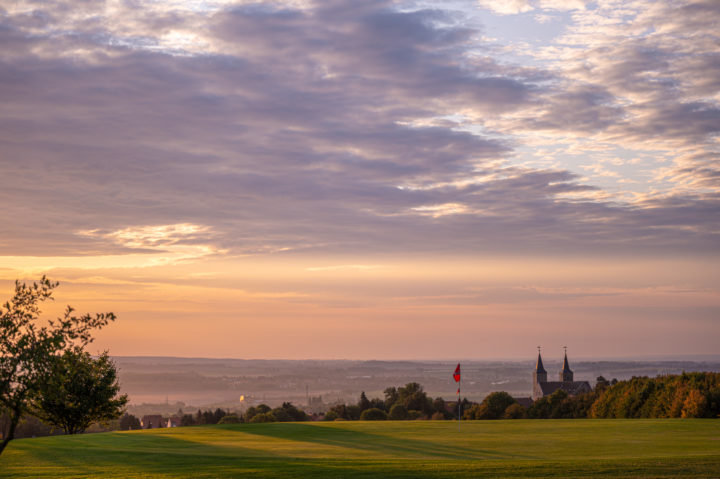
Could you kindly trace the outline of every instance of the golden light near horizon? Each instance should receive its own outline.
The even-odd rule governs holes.
[[[714,324],[711,312],[720,301],[717,288],[705,288],[718,278],[696,276],[704,262],[639,260],[610,263],[605,260],[514,258],[471,260],[460,258],[413,259],[403,262],[381,257],[372,265],[318,263],[318,258],[250,257],[231,259],[218,256],[149,267],[88,270],[57,269],[48,273],[61,281],[55,312],[68,303],[81,310],[113,310],[121,319],[101,334],[95,347],[121,355],[154,354],[260,358],[307,358],[311,357],[420,359],[429,358],[520,357],[533,341],[543,340],[549,344],[563,337],[576,345],[578,357],[617,354],[628,348],[639,354],[652,354],[657,344],[692,344],[712,350],[713,339],[698,340],[697,333]],[[657,336],[649,349],[635,343],[638,333],[647,338]],[[682,331],[675,331],[676,315],[686,313]],[[210,337],[197,336],[198,329],[224,332]],[[350,345],[344,338],[354,338]]]
[[[718,10],[706,2],[655,3],[643,0],[619,7],[607,3],[518,1],[506,6],[490,2],[342,2],[332,7],[321,2],[287,1],[253,4],[220,0],[203,2],[158,1],[136,9],[121,2],[69,5],[17,2],[5,10],[3,36],[13,47],[2,50],[0,188],[4,201],[0,239],[0,294],[9,296],[14,280],[31,281],[45,274],[61,283],[56,303],[47,305],[49,315],[69,302],[80,311],[114,311],[121,318],[99,335],[95,347],[117,354],[273,358],[488,358],[524,356],[539,342],[575,345],[577,356],[717,354],[713,340],[720,332],[718,155],[720,72],[713,60]]]

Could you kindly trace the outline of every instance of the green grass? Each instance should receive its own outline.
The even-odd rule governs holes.
[[[408,477],[551,477],[574,478],[604,477],[625,478],[720,478],[720,420],[516,420],[512,421],[470,421],[462,423],[438,421],[240,424],[27,439],[12,441],[0,459],[0,478],[127,478],[197,478],[262,477]]]

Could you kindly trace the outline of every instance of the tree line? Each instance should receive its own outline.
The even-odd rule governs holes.
[[[548,396],[541,398],[526,408],[508,393],[503,391],[490,393],[482,402],[473,402],[463,398],[460,405],[463,420],[524,419],[633,418],[717,418],[720,414],[720,373],[693,373],[653,377],[637,377],[624,381],[607,381],[602,376],[597,378],[597,385],[590,393],[570,397],[565,391],[559,390]],[[418,419],[457,420],[458,401],[446,401],[442,398],[430,398],[420,384],[413,382],[400,387],[390,387],[385,390],[383,398],[369,398],[363,391],[356,403],[334,405],[322,415],[312,417],[290,402],[274,408],[264,404],[250,407],[244,413],[221,409],[199,410],[192,414],[184,414],[180,410],[174,417],[180,417],[180,426],[245,423],[287,422],[314,420],[414,420]],[[47,435],[53,432],[35,417],[29,416],[21,424],[19,437]],[[106,422],[105,430],[141,429],[140,419],[126,412],[120,418]]]
[[[668,375],[653,377],[634,377],[629,380],[609,382],[601,376],[597,378],[596,387],[590,392],[571,397],[564,390],[559,390],[548,396],[538,399],[529,408],[524,408],[506,392],[491,393],[482,403],[471,406],[464,414],[464,419],[507,419],[526,418],[530,419],[627,418],[720,418],[720,372],[691,372],[678,375]]]
[[[457,418],[457,402],[446,402],[441,396],[434,399],[430,398],[419,383],[412,382],[400,387],[390,387],[384,390],[384,398],[367,399],[366,393],[362,392],[357,404],[339,404],[332,407],[325,413],[324,420],[401,420],[424,419],[450,419]],[[465,399],[462,407],[467,407],[472,404]]]
[[[526,408],[507,392],[492,392],[480,404],[462,399],[460,409],[463,420],[518,419],[641,418],[720,418],[720,372],[692,372],[678,375],[669,375],[654,377],[637,377],[624,381],[608,381],[601,376],[597,378],[596,387],[588,393],[572,396],[560,389],[548,396],[539,399]],[[385,399],[376,398],[369,400],[363,391],[357,404],[342,404],[333,406],[324,416],[324,420],[362,420],[457,419],[458,403],[440,398],[430,399],[418,383],[409,383],[402,387],[385,389]]]
[[[205,411],[199,410],[194,414],[180,414],[176,416],[180,418],[179,426],[188,426],[222,424],[279,422],[305,421],[311,419],[306,413],[289,402],[284,402],[280,407],[272,408],[265,404],[250,407],[244,414],[236,411],[227,411],[220,408]],[[119,419],[116,429],[126,430],[141,429],[141,421],[134,415],[126,413]]]

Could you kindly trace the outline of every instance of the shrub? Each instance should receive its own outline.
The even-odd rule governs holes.
[[[388,416],[386,412],[378,408],[371,408],[365,410],[361,413],[360,420],[368,421],[371,420],[386,420]]]
[[[251,418],[249,422],[252,423],[260,423],[275,422],[275,418],[271,412],[267,412],[269,413],[260,413],[256,414]]]
[[[408,411],[408,419],[413,420],[421,419],[426,418],[422,411],[415,410],[412,410]]]
[[[237,414],[228,414],[224,416],[218,421],[218,424],[234,424],[239,423],[241,422],[241,418],[236,415]]]
[[[388,417],[392,420],[403,420],[408,419],[408,412],[406,408],[401,404],[394,404],[390,410]]]

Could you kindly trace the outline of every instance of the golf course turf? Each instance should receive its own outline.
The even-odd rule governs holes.
[[[0,458],[0,478],[67,478],[71,477],[122,478],[182,478],[277,477],[549,477],[720,478],[720,420],[637,419],[633,420],[543,420],[467,421],[460,424],[452,421],[401,421],[309,423],[279,423],[202,426],[13,440]]]

